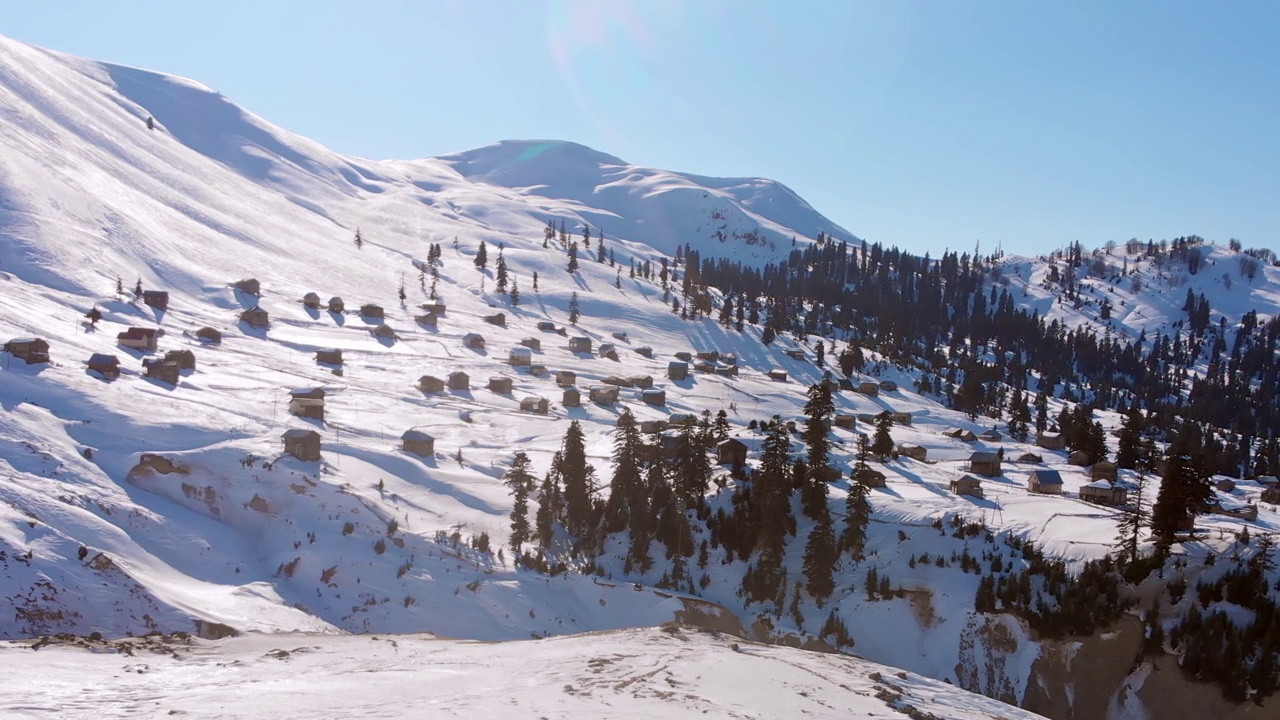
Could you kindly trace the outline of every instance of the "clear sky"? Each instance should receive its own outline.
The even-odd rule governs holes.
[[[638,164],[710,175],[764,176],[782,181],[855,235],[918,252],[1002,246],[1009,253],[1033,254],[1079,240],[1087,245],[1190,234],[1280,249],[1280,2],[957,0],[914,2],[711,0],[222,0],[217,2],[54,0],[3,3],[0,35],[97,59],[141,66],[197,79],[270,121],[352,156],[406,159],[463,150],[510,138],[555,138],[579,142]]]

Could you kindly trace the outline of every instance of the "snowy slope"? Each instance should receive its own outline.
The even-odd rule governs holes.
[[[173,656],[142,651],[133,656],[52,645],[35,652],[19,644],[0,644],[0,670],[26,693],[0,699],[0,714],[19,720],[47,717],[46,710],[100,718],[187,715],[202,717],[349,718],[489,717],[766,718],[924,717],[971,720],[997,717],[1016,720],[1040,717],[942,683],[856,659],[739,642],[724,636],[678,628],[606,633],[496,645],[442,641],[420,636],[339,638],[304,635],[254,636],[178,648]],[[82,679],[86,671],[104,679],[91,694],[84,694]]]

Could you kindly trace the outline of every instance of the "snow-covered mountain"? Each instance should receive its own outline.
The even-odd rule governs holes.
[[[1173,673],[1130,674],[1137,622],[1080,643],[1044,641],[1014,617],[975,613],[978,574],[959,569],[961,555],[1020,562],[1010,538],[1077,565],[1111,550],[1119,512],[1078,499],[1091,476],[1051,451],[1042,466],[1009,463],[976,500],[948,491],[974,450],[1002,450],[1011,458],[1035,448],[1001,438],[970,444],[941,431],[992,429],[913,390],[915,376],[873,354],[863,381],[887,383],[879,394],[840,393],[836,412],[865,419],[886,410],[910,416],[894,428],[894,441],[924,447],[928,459],[885,463],[886,486],[873,491],[867,562],[841,564],[835,593],[824,606],[802,597],[781,617],[766,618],[738,594],[747,563],[716,553],[698,568],[700,596],[656,588],[671,564],[629,574],[620,559],[590,573],[547,575],[516,567],[505,553],[512,501],[501,480],[517,450],[527,452],[540,478],[571,421],[581,422],[598,479],[607,488],[617,418],[625,406],[641,421],[724,409],[734,434],[754,452],[763,440],[750,421],[800,418],[806,388],[822,379],[810,338],[762,344],[757,325],[738,333],[710,319],[681,320],[657,279],[630,277],[630,266],[672,257],[686,242],[704,254],[764,265],[821,234],[855,242],[782,185],[761,179],[718,179],[637,167],[573,143],[512,141],[440,158],[381,162],[343,157],[254,116],[203,85],[159,73],[88,61],[0,38],[0,341],[33,336],[48,341],[51,362],[27,365],[13,352],[0,356],[0,639],[66,632],[116,635],[181,630],[212,637],[235,632],[428,632],[450,638],[502,641],[684,621],[759,639],[832,649],[816,636],[828,613],[846,623],[858,654],[1058,716],[1099,717],[1157,705]],[[1081,282],[1111,300],[1113,321],[1131,333],[1177,322],[1187,282],[1237,299],[1220,307],[1277,312],[1275,267],[1226,288],[1220,271],[1176,282],[1145,266],[1146,286],[1100,274]],[[994,280],[1048,317],[1105,324],[1085,290],[1078,308],[1046,284],[1047,261],[1007,259]],[[674,354],[703,348],[736,355],[739,373],[665,377]],[[617,405],[587,402],[586,389],[608,377],[649,376],[666,395],[662,406],[643,402],[640,388],[622,388]],[[617,345],[617,360],[570,350],[565,336],[537,325],[565,327],[575,297],[583,317],[567,333]],[[1240,519],[1206,515],[1206,540],[1186,552],[1199,557],[1231,548]],[[173,384],[145,375],[142,361],[189,349],[195,362]],[[584,223],[593,229],[574,274],[557,239],[542,247],[548,220],[580,240]],[[290,388],[324,387],[324,420],[290,414]],[[321,459],[304,461],[281,452],[289,429],[318,432]],[[132,327],[164,330],[156,351],[122,348],[116,336]],[[1062,473],[1065,497],[1029,493],[1030,474],[1040,468]],[[1074,657],[1097,659],[1101,680],[1077,689],[1066,674]],[[856,433],[834,428],[834,463],[847,477]],[[467,372],[467,388],[423,393],[419,379]],[[118,356],[122,375],[111,382],[85,365],[94,352]],[[810,523],[802,517],[786,557],[797,578]],[[413,428],[433,437],[434,447],[420,455],[403,451],[400,436]],[[1220,495],[1230,504],[1257,501],[1263,486],[1247,480]],[[581,408],[566,403],[555,373],[569,370],[584,396]],[[863,589],[875,567],[902,592],[878,598]],[[499,249],[522,299],[498,292],[495,268]],[[547,375],[507,364],[510,349],[527,346]],[[431,324],[417,322],[433,286],[447,309]],[[1263,503],[1252,532],[1277,532],[1280,513]],[[163,310],[133,297],[134,285],[169,294]],[[551,401],[546,416],[520,410],[528,396]],[[341,349],[342,363],[317,363],[317,349]],[[832,484],[831,507],[841,510],[848,482]],[[241,319],[255,306],[269,315],[267,328]],[[1206,259],[1227,264],[1234,252],[1221,247]],[[444,250],[435,267],[424,262],[434,242]],[[473,264],[482,242],[489,252],[485,270]],[[467,333],[483,334],[483,349],[464,345]],[[221,333],[217,344],[196,334],[205,327]],[[599,228],[611,258],[597,259]],[[345,311],[327,310],[329,297],[342,297]],[[712,509],[730,505],[728,490],[712,501]],[[379,304],[383,318],[358,309]],[[1109,430],[1120,418],[1098,414]]]

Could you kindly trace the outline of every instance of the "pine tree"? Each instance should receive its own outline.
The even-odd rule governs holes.
[[[1144,427],[1143,417],[1136,404],[1131,407],[1126,415],[1119,432],[1116,459],[1117,467],[1124,469],[1134,469],[1138,462]]]
[[[1200,507],[1210,495],[1208,480],[1194,466],[1188,453],[1188,429],[1185,424],[1179,430],[1166,459],[1167,465],[1152,513],[1151,529],[1162,545],[1167,546],[1179,530],[1194,517]]]
[[[591,239],[590,226],[584,223],[583,230],[583,249],[590,249],[591,245],[590,246]]]
[[[731,296],[725,296],[718,319],[720,324],[727,328],[732,324],[734,308],[733,300]]]
[[[820,472],[825,472],[829,460],[830,443],[828,431],[830,419],[834,412],[834,400],[830,382],[824,379],[810,386],[807,392],[807,401],[803,410],[806,416],[805,430],[802,437],[806,445],[809,470],[817,483]]]
[[[134,296],[135,300],[141,299],[143,292],[143,287],[140,276],[135,284],[134,291]]]
[[[567,271],[571,274],[577,272],[579,268],[578,263],[578,243],[575,241],[570,244],[568,251],[568,258],[569,256]]]
[[[505,262],[504,253],[502,248],[500,248],[498,258],[496,264],[496,289],[499,294],[504,294],[507,292],[509,279],[507,266]]]
[[[891,456],[894,450],[894,442],[891,435],[891,429],[893,425],[892,415],[886,411],[881,413],[876,417],[874,438],[870,451],[883,462]]]
[[[518,285],[518,281],[512,277],[510,295],[510,302],[513,307],[520,305],[521,300]]]
[[[354,243],[357,248],[361,249],[364,243],[361,232],[358,227],[354,236]]]
[[[407,295],[404,283],[404,278],[402,273],[400,280],[399,287],[398,286],[397,296],[402,306],[407,299]]]
[[[606,262],[607,258],[607,255],[605,247],[604,237],[602,229],[598,229],[597,262],[602,264]]]
[[[868,469],[867,461],[870,455],[870,444],[865,434],[859,434],[857,442],[857,450],[856,461],[851,473],[851,480],[846,498],[846,524],[840,539],[841,551],[849,551],[855,560],[861,560],[864,554],[866,535],[866,529],[869,524],[871,510],[868,499],[868,488],[860,481],[861,473]]]
[[[838,558],[830,513],[824,503],[809,536],[804,553],[803,570],[806,580],[806,590],[817,602],[820,608],[834,590],[833,572]]]
[[[556,228],[553,220],[549,219],[546,227],[544,230],[544,241],[542,246],[544,249],[549,247],[549,242],[556,238]]]
[[[89,321],[91,327],[96,327],[97,322],[103,317],[102,313],[95,305],[87,312],[85,316]]]
[[[124,295],[124,290],[121,278],[117,275],[116,282],[116,294],[118,297]]]
[[[647,494],[644,490],[641,465],[643,448],[637,424],[629,409],[625,409],[618,420],[614,443],[613,466],[613,477],[610,486],[610,494],[605,507],[605,524],[607,532],[617,532],[630,526],[633,514],[647,514]]]
[[[535,477],[529,472],[530,460],[524,452],[516,452],[511,467],[503,477],[504,482],[510,490],[513,496],[514,507],[510,515],[511,521],[511,532],[510,543],[513,553],[519,554],[522,543],[530,540],[530,526],[527,513],[528,507],[528,496],[535,488]]]
[[[1043,389],[1038,391],[1034,401],[1036,412],[1035,425],[1037,433],[1042,433],[1046,430],[1048,425],[1047,421],[1048,403],[1047,397]]]
[[[712,469],[700,431],[694,425],[684,424],[679,431],[672,471],[672,485],[677,499],[683,508],[700,508],[705,501],[705,495],[709,486]]]
[[[585,437],[578,420],[573,420],[566,432],[561,449],[562,461],[560,469],[564,488],[564,523],[569,532],[579,539],[585,537],[589,529],[589,523],[593,507],[594,485],[594,469],[587,460],[585,448]]]
[[[577,292],[576,291],[572,293],[569,305],[569,315],[568,320],[571,325],[576,325],[580,317],[579,301]]]
[[[485,242],[481,240],[474,260],[474,264],[477,269],[483,271],[487,265],[487,251]]]
[[[793,521],[790,514],[790,439],[786,427],[778,416],[774,416],[769,433],[764,442],[760,468],[753,479],[753,491],[758,510],[757,543],[760,551],[754,569],[754,588],[749,597],[753,601],[773,599],[782,589],[782,566],[785,538]]]
[[[1117,524],[1116,548],[1118,560],[1123,564],[1127,564],[1138,559],[1141,533],[1149,519],[1149,515],[1144,506],[1147,481],[1145,472],[1139,472],[1136,482],[1136,491],[1129,504]]]
[[[554,538],[554,531],[555,523],[562,513],[563,497],[561,485],[561,478],[562,452],[558,451],[553,456],[551,466],[544,478],[540,488],[539,507],[535,517],[537,534],[540,547],[549,548]]]
[[[564,221],[561,220],[559,228],[559,242],[562,248],[568,248],[568,237]]]

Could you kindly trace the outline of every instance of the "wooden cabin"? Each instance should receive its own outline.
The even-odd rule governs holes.
[[[529,374],[536,377],[546,377],[549,373],[548,369],[543,365],[535,363],[529,366]]]
[[[483,317],[483,321],[489,324],[500,327],[506,327],[506,319],[504,313],[499,312],[494,314]]]
[[[989,477],[997,477],[1002,475],[1001,458],[999,452],[985,451],[978,451],[971,454],[967,463],[969,472]]]
[[[330,312],[339,313],[343,313],[345,310],[345,304],[343,299],[338,296],[332,296],[327,303],[327,308]]]
[[[1028,492],[1043,494],[1063,494],[1063,480],[1060,473],[1055,470],[1039,469],[1031,472],[1028,477]]]
[[[196,359],[193,351],[186,349],[177,349],[166,352],[164,356],[164,360],[174,362],[182,370],[195,370],[196,366]]]
[[[607,385],[596,385],[589,388],[589,401],[605,405],[612,405],[618,402],[618,390],[617,386]]]
[[[856,428],[857,418],[853,415],[841,413],[838,413],[833,416],[833,425],[836,427],[852,430]]]
[[[857,388],[857,392],[870,396],[878,396],[880,388],[878,383],[871,381],[863,381],[858,384]]]
[[[334,348],[316,349],[315,358],[316,362],[329,365],[340,366],[344,363],[342,350]]]
[[[504,376],[494,376],[489,378],[488,383],[488,389],[492,392],[502,394],[511,394],[513,386],[512,378]]]
[[[635,347],[635,352],[646,358],[653,358],[653,351],[652,347],[648,346],[641,346],[636,348]]]
[[[169,293],[166,291],[153,291],[144,291],[142,296],[144,304],[155,309],[162,311],[166,311],[169,303]]]
[[[469,390],[469,376],[464,371],[456,371],[449,374],[447,378],[447,385],[450,390],[456,391],[460,390],[464,391]]]
[[[570,352],[581,353],[592,353],[592,342],[590,338],[583,336],[576,336],[568,338],[568,347]]]
[[[117,344],[123,347],[145,352],[153,352],[157,350],[159,336],[164,336],[164,330],[159,328],[129,327],[123,332],[117,334]]]
[[[445,388],[446,383],[443,379],[429,375],[422,375],[419,380],[417,386],[420,391],[426,393],[431,393],[442,392]]]
[[[635,375],[627,378],[632,387],[643,389],[648,389],[653,387],[654,383],[652,376],[648,375]]]
[[[862,485],[868,488],[882,488],[886,487],[886,477],[884,473],[869,467],[864,467],[862,470],[853,474],[852,479]]]
[[[305,462],[315,462],[321,460],[321,435],[313,429],[292,428],[283,432],[282,439],[285,453]]]
[[[964,442],[976,442],[977,437],[973,432],[966,429],[958,428],[953,428],[942,433],[945,436],[960,440]]]
[[[665,406],[666,402],[666,395],[664,390],[654,388],[642,389],[640,396],[642,401],[647,404],[654,406]]]
[[[526,337],[520,340],[519,344],[524,347],[532,351],[541,351],[541,343],[539,339],[534,337]]]
[[[370,303],[360,306],[360,316],[372,319],[382,319],[386,316],[383,308],[376,304]]]
[[[566,407],[581,407],[581,392],[575,387],[566,387],[563,393],[562,401],[562,405]]]
[[[99,353],[93,353],[87,362],[87,369],[97,373],[108,381],[117,379],[120,374],[120,366],[119,359],[114,355]]]
[[[210,344],[220,344],[222,340],[222,336],[221,332],[211,327],[205,326],[196,331],[195,336],[199,341]]]
[[[632,383],[629,379],[618,376],[606,376],[600,379],[600,383],[619,387],[632,387]]]
[[[1089,454],[1082,450],[1077,450],[1070,453],[1068,457],[1068,463],[1075,466],[1084,467],[1089,465]]]
[[[1215,483],[1216,489],[1227,494],[1233,492],[1236,486],[1234,480],[1227,478],[1222,478]]]
[[[1080,499],[1098,504],[1113,506],[1119,506],[1127,503],[1127,489],[1119,485],[1106,480],[1097,480],[1080,488],[1079,495]]]
[[[690,413],[672,413],[668,418],[668,424],[672,426],[692,426],[697,424],[699,419],[697,415]]]
[[[483,336],[477,333],[467,333],[462,337],[463,346],[475,350],[483,350],[485,347],[485,340]]]
[[[546,331],[555,332],[557,328],[554,322],[547,320],[537,321],[536,328],[541,331]]]
[[[429,312],[413,316],[416,323],[425,327],[438,327],[438,316]]]
[[[304,387],[290,390],[290,401],[288,409],[290,413],[296,416],[324,420],[326,390],[322,387]]]
[[[768,376],[771,380],[778,382],[787,382],[788,378],[787,371],[780,369],[772,369],[766,372]]]
[[[302,301],[304,307],[311,309],[318,309],[320,306],[320,298],[318,294],[314,292],[308,292],[303,296]]]
[[[555,373],[555,381],[558,386],[563,387],[572,387],[576,385],[576,375],[573,371],[562,370]]]
[[[1018,456],[1014,462],[1032,464],[1039,464],[1043,463],[1043,459],[1041,455],[1029,452],[1027,452]]]
[[[738,359],[736,353],[726,353],[720,353],[718,362],[725,365],[736,366],[738,363]]]
[[[672,361],[668,363],[667,373],[667,377],[672,380],[683,380],[687,378],[689,367],[687,362],[677,361]]]
[[[695,356],[698,360],[702,360],[710,362],[717,362],[719,359],[719,355],[718,351],[712,350],[700,350],[695,352]]]
[[[1002,440],[1004,436],[998,431],[994,427],[979,434],[978,438],[986,442],[998,442]]]
[[[1280,504],[1280,486],[1274,485],[1264,488],[1261,494],[1261,501],[1273,504]]]
[[[624,331],[615,331],[611,333],[611,337],[622,342],[629,342],[628,334]]]
[[[891,380],[881,380],[879,383],[879,388],[883,391],[890,392],[895,391],[899,388],[896,382]]]
[[[718,444],[716,448],[717,464],[736,466],[741,466],[745,464],[747,459],[748,449],[747,445],[737,439],[731,438]]]
[[[598,353],[599,357],[618,361],[619,357],[616,347],[611,343],[603,343],[599,346]]]
[[[520,407],[521,411],[545,415],[548,413],[549,405],[548,400],[544,398],[535,396],[524,397],[520,402]]]
[[[438,301],[420,303],[419,307],[423,310],[439,316],[445,315],[447,310],[446,304]]]
[[[712,362],[704,360],[699,360],[694,362],[693,367],[695,372],[701,373],[712,374],[715,372],[717,365]]]
[[[240,321],[254,328],[264,329],[269,327],[269,317],[268,312],[259,307],[247,308],[239,314]]]
[[[716,375],[724,377],[737,377],[739,373],[739,368],[735,365],[722,365],[716,367],[714,371]]]
[[[1060,432],[1042,432],[1037,434],[1036,445],[1042,448],[1055,451],[1060,451],[1065,449],[1065,440]]]
[[[517,347],[509,349],[508,362],[512,367],[528,367],[532,365],[532,350],[527,347]]]
[[[396,333],[392,327],[384,323],[378,325],[371,331],[373,336],[385,339],[396,339]]]
[[[897,448],[897,452],[900,456],[907,457],[924,463],[927,459],[927,448],[917,444],[900,444]]]
[[[1118,476],[1118,469],[1116,463],[1104,460],[1100,460],[1092,465],[1090,469],[1090,476],[1092,480],[1101,480],[1116,481]]]
[[[411,429],[404,432],[401,439],[402,441],[401,448],[403,452],[412,453],[422,457],[429,457],[434,455],[434,437],[420,430]]]
[[[912,415],[908,412],[890,412],[890,418],[894,425],[909,427],[912,425]]]
[[[693,354],[688,351],[680,351],[673,354],[678,360],[687,363],[692,362],[693,358]]]
[[[235,282],[234,287],[239,291],[243,293],[256,296],[260,295],[260,282],[255,278],[247,278]]]
[[[666,420],[656,419],[654,420],[642,420],[640,423],[640,432],[648,434],[659,433],[667,429],[668,425]]]
[[[979,498],[983,498],[984,496],[980,480],[970,475],[964,475],[955,479],[950,482],[950,489],[954,494]]]
[[[805,356],[804,351],[800,349],[792,349],[784,351],[784,354],[791,359],[799,361],[805,361]]]
[[[143,361],[144,376],[155,379],[168,384],[176,386],[179,382],[180,376],[180,369],[177,363],[157,358],[155,359],[148,359]]]

